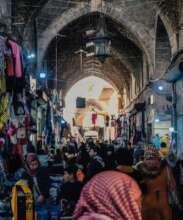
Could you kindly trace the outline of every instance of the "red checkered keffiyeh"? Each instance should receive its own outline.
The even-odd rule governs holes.
[[[82,191],[80,198],[76,207],[75,212],[74,219],[76,220],[83,219],[82,215],[83,216],[88,216],[89,218],[84,218],[84,220],[89,220],[90,213],[102,214],[114,220],[141,220],[140,204],[141,192],[136,182],[130,177],[126,175],[116,171],[105,171],[93,177],[85,186]]]

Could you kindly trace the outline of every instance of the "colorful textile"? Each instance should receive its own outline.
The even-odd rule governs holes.
[[[25,196],[25,208],[26,206],[25,219],[28,220],[33,220],[35,219],[34,206],[33,196],[31,191],[29,187],[28,187],[26,183],[20,180],[16,184],[13,188],[12,191],[12,198],[11,202],[13,214],[13,220],[18,220],[18,188],[19,186],[22,190]]]
[[[7,92],[6,91],[6,83],[5,76],[1,74],[1,71],[0,73],[0,94]]]
[[[83,216],[77,220],[112,220],[112,219],[104,215],[94,214],[96,213],[93,213],[89,214],[87,216],[87,214],[84,216]]]
[[[155,147],[148,147],[145,149],[144,160],[142,166],[143,171],[144,169],[144,174],[146,173],[153,176],[155,175],[155,176],[159,174],[161,165],[161,162],[159,152]]]
[[[6,62],[6,73],[8,77],[13,77],[14,75],[14,71],[15,73],[14,68],[14,66],[13,53],[11,48],[6,48],[8,47],[4,48],[4,54]]]
[[[22,56],[22,50],[20,46],[16,43],[10,40],[9,41],[9,42],[11,46],[13,54],[13,56],[15,60],[15,75],[17,78],[21,78],[23,76],[23,72],[22,59],[23,61]]]
[[[141,220],[140,203],[141,192],[136,182],[130,177],[126,175],[116,171],[105,171],[93,177],[84,187],[77,205],[75,211],[74,219],[77,220],[83,216],[87,215],[91,213],[102,214],[114,220]]]
[[[168,148],[169,146],[170,148],[170,138],[168,134],[164,135],[161,139],[161,142],[164,142]]]
[[[3,37],[1,35],[0,37],[0,94],[4,93],[5,91],[6,93],[6,89],[5,74],[5,59],[4,55],[5,41]]]
[[[147,147],[145,150],[144,158],[145,160],[156,159],[154,158],[159,159],[160,159],[159,151],[155,148],[153,147]]]
[[[5,71],[4,73],[5,69],[5,63],[4,52],[5,44],[5,40],[1,35],[0,38],[0,75],[4,75]]]
[[[95,125],[96,125],[97,119],[97,115],[98,114],[94,113],[92,115],[92,124]]]
[[[5,123],[7,122],[8,118],[8,97],[7,96],[3,96],[2,98],[1,96],[0,103],[0,123],[4,124]]]
[[[160,156],[163,158],[167,156],[169,152],[169,148],[167,147],[163,148],[162,147],[159,151]]]

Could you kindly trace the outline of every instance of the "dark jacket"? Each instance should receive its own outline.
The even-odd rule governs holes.
[[[50,197],[49,196],[49,190],[51,186],[51,181],[49,177],[48,172],[46,168],[43,168],[41,167],[38,172],[36,176],[39,189],[40,193],[46,198]],[[29,186],[32,190],[34,185],[33,178],[34,177],[28,176],[30,175],[26,172],[25,172],[22,177],[24,180],[28,181]]]
[[[86,181],[90,180],[93,176],[100,172],[104,170],[105,166],[105,164],[103,160],[100,156],[96,155],[98,156],[93,157],[90,161],[87,167],[87,170],[85,180]]]
[[[70,202],[75,202],[75,204],[78,200],[82,189],[82,185],[83,186],[81,182],[72,182],[74,183],[69,182],[68,183],[64,183],[61,189],[61,199],[64,199],[68,201],[68,202],[72,201]]]

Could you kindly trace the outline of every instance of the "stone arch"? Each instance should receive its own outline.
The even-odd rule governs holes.
[[[160,9],[158,9],[158,11],[156,15],[155,28],[155,33],[156,33],[158,21],[159,17],[161,19],[164,25],[168,35],[171,47],[171,55],[175,54],[176,53],[178,48],[177,41],[176,31],[174,27],[174,26],[171,21],[166,15],[162,13]]]
[[[116,7],[111,8],[111,5],[108,3],[105,4],[103,13],[114,21],[119,24],[121,24],[133,34],[137,39],[141,48],[142,48],[147,58],[151,75],[153,72],[153,53],[152,46],[150,43],[153,39],[153,37],[145,30],[141,24],[134,21],[133,22],[129,16],[128,20],[125,14],[125,8],[120,10]],[[76,6],[76,7],[64,12],[61,16],[56,18],[53,22],[42,34],[39,38],[38,41],[39,48],[38,51],[38,58],[39,56],[38,64],[39,69],[45,53],[49,44],[55,35],[66,26],[70,23],[79,18],[82,16],[92,13],[96,12],[100,12],[100,8],[96,9],[92,12],[91,8],[81,4],[81,5]]]
[[[123,89],[124,88],[121,88],[117,85],[116,84],[113,80],[113,79],[110,78],[106,75],[102,75],[97,73],[95,74],[91,73],[93,74],[88,73],[83,75],[79,74],[78,73],[77,77],[71,77],[69,80],[69,86],[66,86],[66,87],[63,92],[63,98],[65,98],[70,89],[78,82],[81,80],[90,76],[95,76],[102,79],[106,81],[116,90],[119,95],[122,95]]]
[[[159,77],[163,74],[164,74],[171,60],[171,47],[168,33],[164,24],[160,16],[158,16],[156,27],[156,31],[155,48],[155,77]]]

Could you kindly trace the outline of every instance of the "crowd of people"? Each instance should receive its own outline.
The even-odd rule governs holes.
[[[161,151],[167,147],[165,142],[160,143],[160,149],[153,145],[144,146],[141,142],[135,147],[129,142],[124,148],[114,141],[113,143],[94,141],[91,138],[84,143],[78,144],[72,137],[68,142],[63,145],[58,149],[50,148],[48,153],[42,150],[38,153],[32,145],[29,150],[25,158],[13,158],[11,162],[5,152],[2,152],[2,159],[6,165],[6,172],[2,176],[3,170],[1,168],[1,188],[6,188],[11,178],[15,182],[22,180],[30,189],[33,196],[35,210],[39,220],[56,219],[60,219],[60,216],[69,216],[73,219],[78,220],[136,220],[140,219],[147,220],[177,220],[182,219],[183,213],[183,154],[176,158],[173,153],[162,154]],[[50,171],[57,170],[60,178],[57,181],[54,204],[50,199],[53,195],[53,186],[54,179]],[[48,166],[43,166],[40,161],[40,155],[47,155],[48,162]],[[1,196],[5,198],[6,190],[1,189]],[[8,168],[11,175],[7,175]]]

